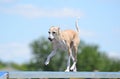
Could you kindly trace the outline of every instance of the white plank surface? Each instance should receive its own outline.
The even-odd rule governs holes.
[[[9,72],[9,78],[120,78],[120,72],[51,72],[49,71],[50,72],[45,71],[47,72],[42,71],[44,72],[40,71],[20,71],[18,72]]]

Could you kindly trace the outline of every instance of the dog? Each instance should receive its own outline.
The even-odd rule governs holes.
[[[61,48],[63,50],[67,51],[68,53],[67,70],[66,68],[65,72],[73,71],[76,72],[77,70],[76,65],[77,61],[77,57],[78,47],[80,42],[79,33],[80,32],[78,26],[78,21],[77,19],[75,23],[76,29],[76,31],[72,30],[63,30],[62,32],[62,29],[61,31],[59,27],[55,26],[50,27],[49,32],[48,30],[49,35],[48,39],[50,40],[53,45],[53,50],[52,51],[48,56],[45,62],[45,65],[48,65],[50,61],[51,57],[53,57],[56,53],[57,49]],[[70,61],[72,57],[73,63],[71,67],[70,66]]]

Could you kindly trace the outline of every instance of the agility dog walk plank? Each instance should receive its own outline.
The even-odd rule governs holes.
[[[45,71],[47,72],[37,71],[22,71],[20,72],[9,72],[9,78],[120,78],[120,72],[53,72],[47,71],[49,72]]]

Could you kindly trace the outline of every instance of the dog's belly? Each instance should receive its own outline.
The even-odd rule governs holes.
[[[64,45],[59,45],[58,48],[65,51],[67,50],[67,47]]]

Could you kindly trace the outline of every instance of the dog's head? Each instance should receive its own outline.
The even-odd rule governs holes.
[[[49,32],[48,30],[49,35],[48,39],[51,41],[55,39],[58,39],[60,32],[60,28],[55,26],[52,26],[49,30]]]

